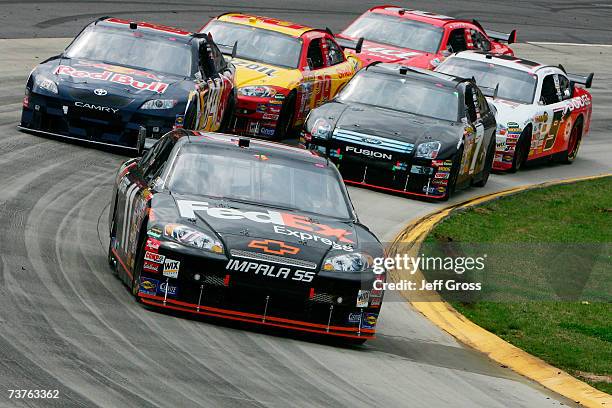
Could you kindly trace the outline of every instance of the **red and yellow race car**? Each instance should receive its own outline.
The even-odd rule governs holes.
[[[342,48],[353,48],[359,52],[358,41],[343,41],[341,47],[330,32],[272,18],[232,13],[228,13],[213,19],[201,29],[200,33],[209,33],[225,55],[232,55],[232,62],[236,67],[236,93],[234,113],[230,126],[231,132],[252,136],[282,138],[287,137],[293,129],[302,124],[311,110],[334,97],[362,65],[354,54]]]
[[[516,41],[516,31],[506,34],[484,29],[476,20],[464,20],[424,11],[409,9],[397,6],[378,6],[369,9],[338,35],[338,38],[353,40],[364,38],[363,49],[359,56],[365,65],[375,62],[395,63],[422,68],[432,69],[452,53],[468,50],[479,50],[492,53],[513,55],[513,51],[500,40],[510,44]]]

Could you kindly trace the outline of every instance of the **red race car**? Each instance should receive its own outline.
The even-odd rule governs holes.
[[[479,50],[496,54],[514,55],[513,51],[500,40],[510,44],[516,41],[516,29],[509,34],[485,30],[476,20],[463,20],[428,12],[402,8],[398,6],[377,6],[368,10],[336,37],[355,41],[361,37],[365,39],[362,50],[358,56],[365,65],[376,61],[394,63],[429,69],[436,67],[444,58],[452,53],[468,50]]]

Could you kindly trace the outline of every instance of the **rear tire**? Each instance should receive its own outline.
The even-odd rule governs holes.
[[[495,154],[496,149],[495,140],[495,135],[493,135],[486,153],[485,161],[481,179],[478,181],[473,183],[474,186],[479,187],[484,187],[488,181],[490,174],[491,174],[493,161]]]
[[[562,157],[562,163],[567,164],[572,164],[576,157],[581,143],[582,135],[582,119],[578,119],[574,124],[571,131],[570,135],[570,139],[568,145],[568,149],[564,153]]]
[[[281,109],[281,110],[274,135],[274,139],[281,140],[286,138],[290,136],[293,125],[293,122],[295,114],[295,97],[292,92],[287,98]]]
[[[531,139],[532,133],[531,126],[522,132],[517,142],[512,163],[512,166],[509,170],[510,173],[514,173],[520,169],[526,161],[528,156],[531,143]]]

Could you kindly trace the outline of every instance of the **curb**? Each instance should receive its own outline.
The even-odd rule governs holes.
[[[600,391],[577,379],[567,373],[520,349],[470,321],[448,304],[434,291],[401,291],[402,296],[408,300],[413,307],[438,327],[447,332],[461,342],[483,353],[496,362],[503,365],[551,390],[588,408],[612,407],[612,396]],[[612,176],[612,172],[598,175],[574,178],[517,187],[495,193],[485,194],[444,208],[410,223],[398,235],[389,249],[388,256],[394,256],[400,248],[404,253],[417,254],[423,241],[434,226],[456,210],[472,207],[495,199],[529,190],[602,178]],[[406,271],[393,270],[389,274],[392,280],[397,282],[403,279],[425,279],[420,270],[414,275],[408,276]]]

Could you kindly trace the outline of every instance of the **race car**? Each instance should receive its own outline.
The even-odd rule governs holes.
[[[575,160],[582,138],[589,132],[592,110],[592,97],[585,88],[590,88],[593,78],[593,73],[586,76],[568,74],[562,66],[550,66],[512,56],[496,55],[480,52],[463,52],[449,58],[435,70],[457,76],[469,75],[474,78],[495,108],[497,125],[496,140],[496,151],[493,166],[494,170],[515,172],[527,161],[558,159],[566,163],[571,163]]]
[[[365,65],[376,61],[388,63],[398,63],[409,66],[432,69],[451,53],[474,49],[499,54],[513,55],[513,51],[501,41],[511,44],[516,41],[516,31],[506,34],[485,29],[475,20],[464,20],[424,11],[409,9],[397,6],[379,6],[369,9],[336,37],[353,40],[364,38],[363,47],[359,57]]]
[[[384,257],[382,245],[372,233],[359,222],[337,169],[324,158],[302,149],[257,139],[180,129],[166,134],[143,157],[126,161],[118,172],[111,202],[109,262],[137,299],[146,305],[196,314],[347,338],[358,343],[374,337],[377,320],[383,297],[382,289],[386,273],[375,266],[373,260]]]
[[[320,30],[293,23],[266,17],[229,13],[220,16],[212,20],[199,31],[209,33],[220,46],[221,50],[228,55],[233,55],[232,63],[237,67],[237,83],[236,102],[231,127],[233,133],[269,138],[281,139],[291,135],[291,130],[302,124],[310,110],[331,99],[348,81],[360,67],[359,59],[352,55],[347,55],[328,31]],[[345,41],[342,45],[359,50],[358,42]]]
[[[495,133],[496,125],[494,113],[479,89],[471,80],[442,74],[418,68],[411,68],[396,64],[374,63],[360,71],[339,94],[334,100],[312,111],[304,127],[301,141],[304,147],[315,150],[328,157],[337,165],[346,183],[435,200],[446,200],[459,188],[471,185],[484,186],[488,180],[495,150]]]
[[[117,145],[141,151],[150,146],[162,135],[173,129],[182,127],[215,131],[221,127],[234,84],[234,67],[227,63],[213,41],[205,35],[195,34],[171,27],[104,17],[86,26],[62,54],[49,58],[32,71],[27,81],[21,119],[21,129],[37,133],[82,140],[97,144]]]

